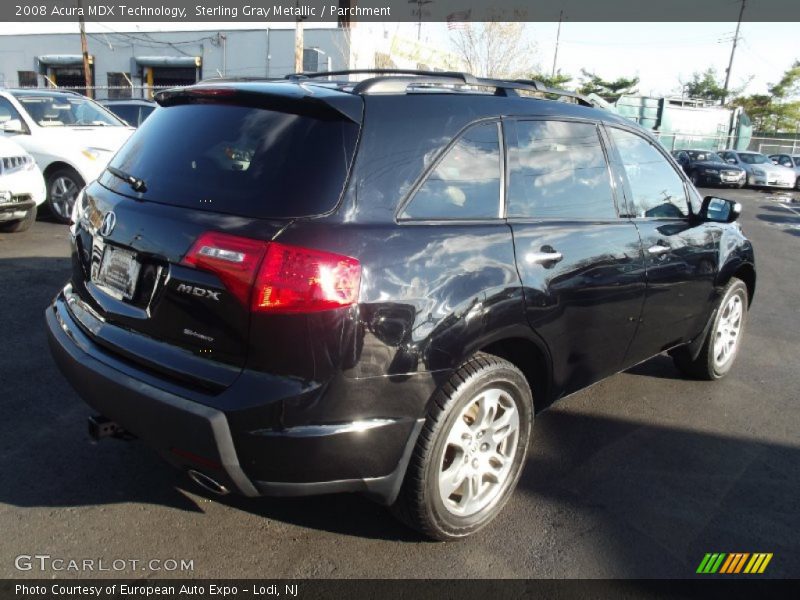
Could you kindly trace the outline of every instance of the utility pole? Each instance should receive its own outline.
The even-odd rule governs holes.
[[[416,4],[418,8],[412,10],[412,14],[416,11],[417,21],[417,40],[420,41],[421,39],[421,35],[422,21],[425,11],[423,7],[434,2],[434,0],[408,0],[408,4]]]
[[[552,70],[551,77],[555,78],[559,45],[560,37],[561,26],[563,18],[563,10],[561,10],[559,14],[559,19],[558,23],[557,36],[556,40],[554,57]]]
[[[92,81],[89,60],[88,47],[85,30],[85,26],[82,9],[81,0],[77,0],[77,5],[79,16],[79,27],[81,43],[85,91],[86,95],[91,98],[93,95],[91,88]]]
[[[732,46],[728,67],[726,71],[726,75],[724,84],[723,95],[721,100],[721,104],[724,105],[726,100],[729,87],[730,78],[735,52],[739,37],[740,28],[746,3],[746,0],[741,0],[741,5],[737,24]]]
[[[303,64],[304,35],[303,22],[303,17],[298,15],[296,22],[295,39],[295,73],[300,73],[304,71]],[[299,1],[296,4],[299,10]]]

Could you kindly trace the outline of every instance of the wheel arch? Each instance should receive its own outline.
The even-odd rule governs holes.
[[[550,355],[540,340],[533,335],[529,336],[519,335],[518,331],[516,335],[500,336],[485,342],[477,351],[507,360],[519,369],[525,377],[531,390],[534,400],[534,410],[537,412],[551,403],[552,391],[552,364]]]
[[[49,164],[42,170],[42,174],[45,181],[46,182],[54,172],[63,169],[67,169],[73,171],[80,179],[85,186],[86,182],[78,169],[74,165],[62,160],[55,160]]]

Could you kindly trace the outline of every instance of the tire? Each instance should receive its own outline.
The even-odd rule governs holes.
[[[697,174],[696,172],[692,172],[689,177],[692,184],[697,188],[700,184],[700,179]]]
[[[696,379],[715,380],[722,378],[731,370],[740,346],[746,323],[748,307],[748,291],[743,281],[734,276],[724,288],[722,298],[714,315],[714,319],[698,356],[692,360],[687,347],[678,348],[672,355],[676,367],[685,375]],[[733,330],[736,336],[731,339]]]
[[[795,186],[795,190],[800,190],[800,178],[799,176],[796,180]]]
[[[47,193],[47,205],[52,216],[60,223],[69,223],[73,206],[78,194],[85,184],[79,174],[72,168],[66,167],[52,171],[48,176],[46,181]]]
[[[37,215],[37,206],[33,206],[27,213],[25,217],[21,219],[0,224],[0,231],[7,233],[14,233],[23,232],[29,229],[31,225],[35,222]]]
[[[533,397],[524,375],[512,363],[492,355],[478,354],[465,362],[433,397],[428,414],[410,461],[398,498],[392,507],[394,514],[409,526],[431,538],[444,541],[461,539],[476,532],[497,516],[511,495],[516,485],[526,458],[533,418]],[[450,484],[449,495],[441,488],[440,481]]]

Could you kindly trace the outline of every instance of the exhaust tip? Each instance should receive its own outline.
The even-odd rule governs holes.
[[[203,488],[217,495],[223,496],[228,494],[231,492],[225,486],[209,476],[197,471],[193,469],[189,469],[187,472],[190,479]]]

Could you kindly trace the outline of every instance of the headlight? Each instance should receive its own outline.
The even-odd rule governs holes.
[[[83,217],[84,213],[84,208],[83,204],[85,188],[80,191],[73,204],[71,215],[70,222],[74,225],[79,223]]]
[[[92,147],[82,148],[81,153],[87,158],[94,161],[104,157],[106,157],[112,152],[109,150],[100,148]]]
[[[753,174],[759,176],[765,176],[765,171],[761,169],[757,168],[753,168]]]

